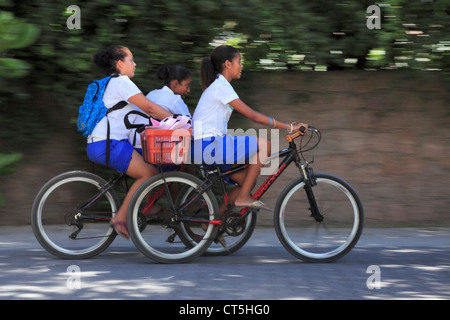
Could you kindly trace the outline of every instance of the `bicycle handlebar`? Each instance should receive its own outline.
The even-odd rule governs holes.
[[[303,140],[300,142],[299,151],[302,152],[306,152],[311,150],[318,146],[318,143],[319,145],[321,139],[321,135],[320,131],[316,128],[309,125],[308,126],[307,130],[304,126],[300,127],[299,131],[295,133],[286,135],[286,140],[287,142],[291,142],[295,139],[301,136]],[[315,134],[317,138],[317,142],[312,146],[307,147],[311,140],[312,136],[309,137],[306,142],[303,139],[304,136],[306,131],[310,131],[314,134]]]
[[[318,132],[318,129],[315,128],[309,125],[308,124],[308,128],[306,128],[303,126],[300,127],[298,132],[297,132],[293,134],[288,134],[286,135],[286,139],[289,143],[290,142],[298,137],[303,135],[306,131],[306,130],[311,131]]]

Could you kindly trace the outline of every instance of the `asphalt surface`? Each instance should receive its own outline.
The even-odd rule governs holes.
[[[280,244],[273,229],[257,229],[247,244],[233,255],[221,257],[200,257],[186,264],[170,265],[158,264],[148,259],[135,248],[132,242],[118,237],[106,251],[94,258],[85,260],[61,260],[46,252],[35,239],[30,226],[16,227],[0,227],[0,300],[53,300],[130,299],[198,301],[217,300],[238,302],[248,300],[321,300],[450,299],[450,229],[439,228],[399,229],[365,229],[359,243],[348,255],[336,262],[324,264],[309,264],[294,258]],[[220,307],[216,312],[227,313],[238,311]],[[173,312],[189,311],[177,307]],[[191,309],[195,312],[207,312],[202,309]]]

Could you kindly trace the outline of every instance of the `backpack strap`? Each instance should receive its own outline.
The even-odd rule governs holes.
[[[110,112],[118,110],[124,108],[128,103],[125,101],[120,101],[115,105],[107,110],[106,114],[107,122],[107,131],[106,150],[106,166],[110,167],[109,166],[110,152],[110,126],[109,121],[107,117]]]
[[[136,138],[137,134],[142,132],[144,131],[146,126],[150,126],[152,125],[150,120],[151,118],[152,117],[142,112],[135,110],[134,110],[127,113],[124,118],[124,123],[126,128],[129,129],[136,129],[134,135],[133,144],[133,148],[136,144]],[[149,120],[147,124],[133,124],[129,121],[128,116],[131,114],[135,114],[145,118]]]
[[[129,115],[134,114],[135,114],[150,120],[150,116],[142,112],[135,110],[134,110],[127,113],[124,118],[124,123],[126,128],[129,129],[138,129],[140,133],[145,128],[141,128],[150,124],[133,124],[128,120]]]

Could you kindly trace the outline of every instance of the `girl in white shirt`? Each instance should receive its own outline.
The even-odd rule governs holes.
[[[190,86],[192,81],[192,77],[188,69],[179,65],[174,66],[162,65],[157,71],[157,77],[164,82],[165,86],[160,89],[155,89],[147,94],[147,98],[157,104],[164,108],[173,114],[188,115],[186,116],[192,117],[186,104],[183,100],[190,92]]]
[[[129,176],[136,179],[126,196],[121,206],[111,221],[119,235],[129,238],[126,222],[127,209],[132,196],[138,187],[146,180],[158,173],[156,168],[150,164],[145,162],[142,155],[138,153],[128,141],[129,130],[124,125],[124,115],[130,111],[136,106],[142,111],[155,118],[162,119],[173,114],[148,99],[144,95],[130,79],[134,76],[136,66],[131,52],[128,48],[121,46],[114,46],[97,52],[93,59],[95,64],[105,71],[107,75],[112,75],[104,94],[103,101],[106,107],[110,108],[120,101],[125,101],[129,103],[122,109],[109,113],[108,118],[104,117],[96,126],[88,138],[87,153],[90,160],[100,164],[106,165],[106,154],[107,120],[110,125],[110,149],[109,166],[120,172],[124,172]]]
[[[193,116],[194,137],[193,156],[195,164],[200,161],[210,164],[225,164],[225,170],[237,163],[249,162],[248,169],[235,174],[230,177],[240,186],[231,191],[229,195],[230,203],[238,207],[247,207],[269,209],[262,201],[255,201],[251,196],[251,191],[254,187],[261,168],[270,153],[270,141],[252,136],[235,136],[227,135],[227,125],[232,112],[236,110],[251,120],[257,123],[291,131],[298,131],[302,126],[307,128],[307,124],[299,123],[293,123],[289,124],[264,115],[252,109],[243,102],[236,93],[230,83],[233,79],[240,79],[243,66],[241,62],[241,56],[238,50],[231,46],[223,45],[214,49],[210,57],[203,59],[201,69],[201,78],[203,93],[199,101]]]
[[[173,114],[185,115],[191,117],[191,114],[186,104],[183,99],[189,94],[192,77],[188,69],[179,65],[171,67],[167,65],[163,65],[157,69],[157,77],[164,82],[165,86],[160,89],[156,89],[148,93],[146,97],[153,102]],[[134,146],[137,151],[141,153],[141,142],[140,135],[132,131],[129,136],[129,140]],[[137,116],[136,121],[131,123],[142,123],[144,119],[141,117]],[[131,116],[129,118],[131,121]]]

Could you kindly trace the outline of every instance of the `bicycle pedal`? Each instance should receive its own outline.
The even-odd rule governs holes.
[[[176,235],[178,234],[175,233],[171,235],[167,238],[166,242],[167,241],[169,243],[174,243]]]
[[[215,243],[218,244],[220,243],[226,250],[227,248],[226,240],[221,236],[218,237],[217,236],[214,240]]]

